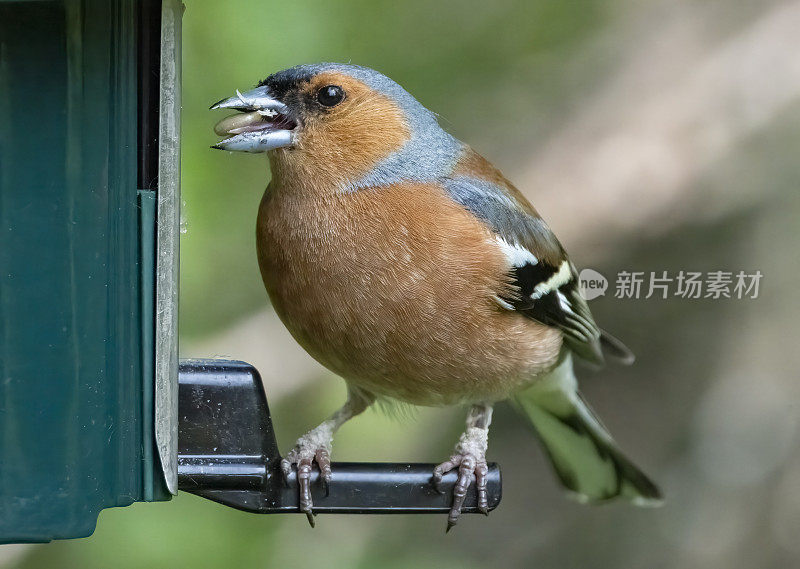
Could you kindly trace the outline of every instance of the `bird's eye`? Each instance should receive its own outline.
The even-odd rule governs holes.
[[[340,103],[344,98],[345,94],[343,90],[340,86],[332,85],[328,85],[319,90],[317,97],[317,101],[322,105],[328,107],[332,107]]]

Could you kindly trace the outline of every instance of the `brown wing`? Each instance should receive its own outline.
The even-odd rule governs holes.
[[[580,357],[594,363],[602,363],[601,338],[605,335],[596,325],[586,302],[579,292],[578,276],[563,247],[539,214],[516,188],[485,160],[471,152],[458,170],[442,183],[452,198],[490,227],[509,260],[509,275],[518,292],[514,298],[500,297],[513,309],[528,317],[561,330],[568,346]]]

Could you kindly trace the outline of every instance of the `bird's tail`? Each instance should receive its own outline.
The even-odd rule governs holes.
[[[660,505],[662,498],[661,492],[652,481],[621,452],[609,433],[600,422],[578,392],[572,365],[571,357],[567,354],[559,365],[545,378],[514,396],[514,402],[519,411],[531,421],[561,483],[581,502],[599,502],[621,497],[631,500],[635,505],[648,506]]]

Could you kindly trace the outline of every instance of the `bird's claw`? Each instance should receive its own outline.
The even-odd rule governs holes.
[[[484,456],[470,453],[457,453],[435,468],[432,476],[434,488],[440,493],[444,493],[441,489],[441,482],[444,475],[451,470],[458,469],[458,477],[453,492],[453,502],[448,516],[446,533],[450,531],[457,523],[470,485],[474,476],[478,501],[478,510],[485,515],[489,513],[488,503],[487,484],[488,466]]]
[[[284,481],[289,487],[289,479],[293,469],[293,465],[296,465],[299,494],[299,508],[301,512],[305,513],[311,527],[315,526],[313,507],[313,502],[311,494],[311,475],[315,461],[320,471],[320,480],[327,496],[329,492],[329,486],[332,476],[330,453],[329,449],[324,447],[311,448],[303,443],[302,439],[281,461],[281,468],[283,475]]]

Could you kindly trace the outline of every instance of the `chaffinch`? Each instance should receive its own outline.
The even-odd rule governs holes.
[[[622,452],[578,393],[572,356],[600,365],[606,356],[629,363],[634,357],[623,344],[598,328],[579,289],[576,270],[556,237],[524,196],[487,160],[440,128],[435,115],[395,82],[372,69],[351,65],[325,63],[298,66],[270,75],[252,90],[221,101],[212,107],[242,111],[216,125],[216,134],[226,137],[214,148],[268,153],[272,177],[261,202],[257,222],[258,261],[272,305],[295,339],[319,362],[346,380],[349,395],[342,409],[300,438],[281,464],[286,475],[297,465],[301,507],[313,525],[310,477],[315,462],[324,482],[331,479],[330,454],[334,432],[381,397],[424,406],[469,405],[466,427],[449,459],[435,468],[431,481],[438,485],[446,471],[459,470],[447,530],[456,524],[469,486],[474,478],[480,507],[486,513],[487,438],[494,403],[510,397],[535,428],[562,484],[583,502],[625,497],[640,505],[660,502],[659,489]]]

